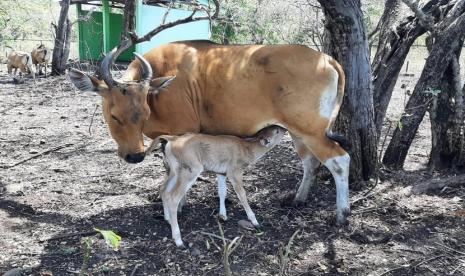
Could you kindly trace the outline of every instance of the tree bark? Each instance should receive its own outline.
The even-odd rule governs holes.
[[[429,163],[430,170],[453,169],[463,168],[464,154],[463,146],[464,142],[464,136],[463,131],[464,127],[463,114],[464,105],[463,104],[463,89],[461,85],[459,59],[463,44],[463,39],[458,50],[454,54],[443,76],[440,88],[441,92],[438,96],[433,99],[433,104],[430,111],[430,115],[432,134],[432,146]]]
[[[434,94],[433,92],[440,87],[442,77],[452,58],[461,45],[460,41],[465,35],[465,14],[461,14],[456,20],[448,26],[443,28],[436,36],[431,52],[426,62],[420,78],[409,100],[398,125],[396,128],[391,141],[387,148],[383,161],[384,165],[394,168],[402,168],[410,146],[421,122],[432,101]]]
[[[131,34],[135,34],[135,16],[136,4],[136,0],[126,0],[125,3],[124,10],[123,29],[121,35],[121,40],[130,39],[131,39]]]
[[[345,134],[351,142],[352,149],[351,158],[351,179],[357,181],[367,180],[373,176],[376,164],[377,144],[377,138],[374,121],[373,102],[369,48],[364,26],[360,0],[319,0],[325,14],[325,39],[324,48],[325,52],[332,56],[342,64],[346,75],[346,85],[344,101],[336,123],[336,128]]]
[[[58,25],[54,25],[55,31],[56,33],[54,45],[54,49],[52,59],[52,75],[61,75],[65,73],[67,66],[67,61],[69,56],[70,48],[71,23],[69,19],[68,15],[70,0],[64,0],[60,2],[61,4],[61,8],[59,20]]]
[[[380,34],[379,45],[372,65],[374,93],[375,122],[378,135],[380,134],[388,106],[396,83],[404,62],[414,41],[420,36],[424,34],[426,30],[415,16],[411,16],[404,18],[400,24],[395,25],[395,21],[398,16],[399,1],[387,0],[385,8],[392,11],[382,17],[386,22]],[[451,8],[449,0],[432,0],[423,5],[422,12],[429,16],[433,17],[435,21],[439,21],[442,15]]]

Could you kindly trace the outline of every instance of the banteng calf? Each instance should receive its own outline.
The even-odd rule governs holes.
[[[167,169],[168,176],[161,191],[161,195],[163,202],[165,220],[171,224],[172,235],[178,248],[183,246],[177,219],[177,211],[179,203],[202,172],[207,171],[217,173],[218,179],[218,191],[220,199],[220,216],[226,220],[225,198],[227,193],[226,176],[230,180],[237,195],[247,214],[248,218],[254,226],[260,226],[248,203],[242,181],[243,172],[250,165],[254,163],[268,151],[280,142],[286,130],[278,126],[273,126],[260,130],[255,137],[243,139],[233,136],[220,135],[216,136],[201,134],[187,134],[180,136],[163,135],[154,140],[146,152],[149,153],[161,142],[163,146],[164,156],[164,162]]]
[[[22,77],[21,73],[26,74],[24,73],[28,73],[32,74],[32,75],[35,80],[35,71],[32,66],[32,59],[29,53],[24,52],[20,51],[12,51],[8,56],[8,62],[7,66],[8,74],[14,78],[14,75],[16,75],[17,71],[17,69],[20,69],[20,76]],[[13,73],[13,68],[14,70],[14,74],[11,73]]]

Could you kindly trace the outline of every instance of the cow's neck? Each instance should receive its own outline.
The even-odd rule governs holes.
[[[144,125],[143,134],[153,139],[163,134],[178,135],[190,132],[200,132],[200,122],[197,105],[200,101],[196,92],[189,88],[168,89],[156,95],[152,93],[148,93],[147,100],[151,113],[149,118]]]

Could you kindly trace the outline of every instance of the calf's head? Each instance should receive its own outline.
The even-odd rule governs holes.
[[[132,81],[120,82],[113,79],[110,72],[111,66],[114,60],[119,54],[115,48],[103,59],[100,69],[101,79],[75,69],[70,69],[69,73],[69,77],[72,83],[81,91],[90,91],[95,92],[102,96],[103,100],[102,105],[103,114],[112,136],[118,145],[118,155],[126,161],[130,163],[140,163],[145,157],[142,131],[144,124],[148,119],[150,114],[150,110],[147,101],[147,94],[151,91],[156,93],[168,85],[175,77],[169,77],[152,80],[153,75],[151,66],[142,56],[135,54],[140,64],[140,79],[136,81]],[[151,82],[156,84],[156,86],[150,86]]]
[[[278,144],[282,139],[286,131],[286,129],[276,125],[272,125],[261,130],[256,134],[256,138],[255,139],[259,141],[261,145],[271,149],[272,148]]]

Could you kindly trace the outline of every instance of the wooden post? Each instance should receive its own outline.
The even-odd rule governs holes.
[[[107,53],[111,50],[110,41],[110,30],[111,32],[110,23],[110,12],[109,1],[107,0],[102,0],[102,11],[103,31],[103,50],[106,54]]]
[[[83,39],[82,28],[82,23],[80,22],[77,23],[78,27],[78,39],[79,55],[79,59],[83,59],[86,57],[82,39]],[[76,4],[77,17],[79,18],[84,15],[83,14],[82,6],[79,2],[78,4]]]
[[[140,34],[140,29],[142,25],[142,0],[137,0],[136,3],[136,8],[135,17],[136,15],[135,22],[135,29],[137,34]],[[135,45],[135,52],[140,53],[138,54],[143,54],[141,50],[141,43]]]

